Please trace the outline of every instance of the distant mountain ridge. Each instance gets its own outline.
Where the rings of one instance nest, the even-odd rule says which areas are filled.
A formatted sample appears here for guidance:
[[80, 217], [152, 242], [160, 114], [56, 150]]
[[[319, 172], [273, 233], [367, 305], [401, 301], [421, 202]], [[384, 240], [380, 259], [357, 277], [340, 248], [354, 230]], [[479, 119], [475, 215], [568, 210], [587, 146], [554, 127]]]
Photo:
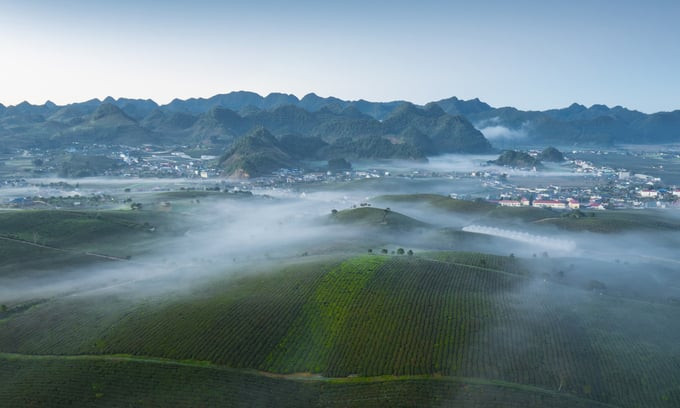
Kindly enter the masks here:
[[176, 100], [162, 107], [150, 100], [116, 99], [94, 100], [63, 106], [51, 104], [36, 106], [24, 103], [0, 111], [0, 139], [6, 146], [23, 148], [30, 147], [54, 148], [75, 142], [87, 143], [137, 145], [145, 144], [170, 145], [207, 145], [228, 149], [254, 129], [264, 128], [283, 143], [298, 143], [300, 139], [292, 136], [307, 138], [316, 148], [297, 149], [296, 154], [305, 153], [301, 159], [367, 158], [390, 158], [421, 159], [428, 155], [447, 153], [483, 153], [492, 151], [492, 146], [479, 130], [462, 116], [449, 114], [435, 104], [419, 107], [407, 102], [397, 102], [378, 104], [364, 101], [348, 102], [335, 98], [323, 98], [310, 94], [300, 100], [293, 95], [273, 94], [264, 97], [248, 92], [237, 92], [204, 99]]
[[[491, 143], [524, 145], [608, 145], [620, 143], [642, 144], [680, 142], [680, 110], [647, 114], [619, 106], [594, 105], [589, 108], [575, 103], [566, 108], [541, 111], [524, 111], [509, 107], [495, 108], [477, 99], [463, 100], [453, 97], [419, 106], [406, 101], [372, 102], [364, 100], [348, 101], [333, 97], [323, 97], [310, 93], [301, 98], [291, 94], [274, 93], [264, 96], [249, 91], [238, 91], [206, 98], [176, 99], [165, 105], [159, 105], [151, 99], [105, 98], [59, 106], [51, 102], [36, 106], [25, 102], [12, 106], [0, 105], [0, 142], [10, 147], [55, 147], [74, 141], [135, 145], [145, 143], [172, 145], [215, 144], [227, 147], [256, 127], [264, 127], [278, 138], [291, 134], [322, 139], [325, 143], [349, 146], [348, 141], [363, 141], [364, 148], [371, 145], [380, 150], [374, 157], [388, 156], [415, 157], [445, 153], [483, 153], [491, 151]], [[370, 148], [355, 156], [372, 155]], [[384, 140], [395, 146], [385, 150]]]

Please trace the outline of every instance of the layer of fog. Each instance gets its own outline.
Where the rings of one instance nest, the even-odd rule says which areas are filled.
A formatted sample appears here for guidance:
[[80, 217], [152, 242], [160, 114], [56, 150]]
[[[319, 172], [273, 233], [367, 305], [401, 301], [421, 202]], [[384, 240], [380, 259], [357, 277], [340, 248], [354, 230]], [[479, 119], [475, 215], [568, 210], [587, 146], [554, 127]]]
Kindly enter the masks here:
[[513, 129], [503, 125], [498, 117], [495, 117], [490, 119], [478, 122], [474, 125], [485, 137], [493, 143], [498, 142], [524, 140], [528, 138], [530, 124], [529, 122], [525, 122], [518, 128]]
[[345, 208], [349, 204], [341, 200], [330, 202], [300, 198], [288, 198], [268, 199], [255, 197], [251, 199], [235, 199], [203, 200], [200, 205], [196, 204], [183, 217], [183, 223], [190, 226], [182, 236], [155, 239], [147, 254], [133, 257], [132, 261], [110, 262], [99, 262], [87, 267], [62, 270], [28, 277], [0, 277], [0, 301], [7, 302], [30, 298], [52, 296], [58, 293], [65, 294], [92, 290], [100, 286], [113, 287], [149, 280], [164, 280], [168, 290], [177, 290], [191, 281], [211, 276], [223, 277], [258, 263], [334, 254], [365, 252], [368, 241], [379, 240], [378, 235], [358, 227], [346, 227], [329, 222], [332, 208]]
[[[270, 264], [272, 270], [289, 260], [300, 260], [337, 254], [350, 256], [381, 248], [392, 250], [401, 247], [419, 252], [430, 250], [466, 250], [529, 258], [547, 256], [551, 259], [579, 259], [583, 265], [582, 274], [596, 276], [604, 275], [608, 286], [619, 280], [630, 286], [637, 280], [655, 281], [651, 287], [676, 286], [672, 270], [680, 266], [677, 249], [680, 244], [680, 233], [671, 231], [664, 234], [640, 231], [618, 234], [601, 234], [563, 231], [555, 227], [538, 226], [511, 219], [488, 218], [483, 214], [464, 214], [447, 211], [422, 203], [395, 203], [375, 201], [377, 195], [388, 193], [427, 192], [442, 192], [453, 185], [441, 180], [412, 180], [411, 188], [400, 190], [392, 189], [393, 184], [383, 178], [382, 184], [349, 188], [310, 189], [305, 191], [287, 189], [263, 190], [269, 198], [258, 196], [248, 199], [217, 198], [192, 205], [182, 221], [191, 225], [184, 235], [156, 240], [145, 255], [133, 258], [130, 262], [114, 262], [98, 263], [88, 267], [59, 271], [41, 278], [0, 278], [0, 300], [7, 302], [14, 300], [90, 291], [100, 287], [149, 287], [141, 282], [154, 280], [156, 290], [178, 290], [199, 279], [223, 278], [258, 264]], [[390, 207], [394, 211], [432, 225], [430, 229], [414, 231], [392, 231], [377, 226], [341, 225], [331, 222], [330, 211], [347, 209], [367, 202], [378, 208]], [[623, 264], [646, 265], [640, 272], [617, 276], [613, 271], [621, 270]], [[481, 236], [479, 229], [470, 226], [482, 226], [488, 238]]]
[[555, 238], [547, 236], [536, 235], [523, 231], [518, 231], [487, 226], [477, 225], [473, 224], [462, 228], [463, 231], [484, 234], [506, 238], [526, 243], [530, 245], [557, 251], [562, 254], [567, 253], [576, 249], [576, 244], [573, 240]]

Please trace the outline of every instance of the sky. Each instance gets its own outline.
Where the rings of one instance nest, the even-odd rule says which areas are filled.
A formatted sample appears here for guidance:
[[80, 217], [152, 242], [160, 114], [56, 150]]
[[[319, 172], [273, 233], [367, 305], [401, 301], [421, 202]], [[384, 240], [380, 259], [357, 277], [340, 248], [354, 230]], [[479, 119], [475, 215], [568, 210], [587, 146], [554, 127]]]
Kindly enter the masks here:
[[530, 111], [568, 106], [572, 103], [618, 105], [646, 112], [680, 110], [680, 2], [611, 0], [537, 1], [417, 1], [285, 1], [263, 0], [237, 1], [184, 1], [0, 0], [0, 103], [11, 106], [25, 100], [39, 105], [48, 100], [62, 104], [107, 97], [150, 98], [163, 105], [175, 98], [205, 97], [238, 90], [291, 93], [301, 97], [310, 92], [352, 100], [365, 99], [374, 101], [407, 100], [420, 104], [453, 96], [465, 99], [479, 98], [493, 106], [513, 106]]

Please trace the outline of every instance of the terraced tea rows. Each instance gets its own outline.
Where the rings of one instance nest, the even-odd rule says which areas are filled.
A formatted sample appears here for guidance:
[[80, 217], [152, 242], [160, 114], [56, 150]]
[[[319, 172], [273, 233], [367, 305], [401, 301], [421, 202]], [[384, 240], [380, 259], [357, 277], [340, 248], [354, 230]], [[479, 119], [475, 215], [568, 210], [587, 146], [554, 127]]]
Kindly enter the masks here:
[[604, 408], [606, 406], [594, 402], [533, 388], [471, 379], [421, 377], [350, 379], [310, 379], [276, 378], [259, 373], [170, 361], [138, 360], [122, 357], [35, 357], [9, 356], [0, 354], [0, 402], [11, 407], [34, 406], [59, 408], [77, 406], [118, 407], [126, 406], [143, 407], [205, 407], [220, 406], [241, 407], [264, 406], [289, 407], [377, 407], [382, 406], [411, 407], [460, 404], [471, 407], [501, 406], [506, 407]]
[[[340, 262], [303, 262], [275, 272], [230, 279], [191, 294], [179, 294], [173, 299], [126, 302], [123, 297], [97, 298], [97, 306], [85, 307], [87, 297], [46, 302], [0, 322], [0, 351], [34, 354], [133, 354], [137, 356], [209, 362], [224, 367], [283, 373], [315, 372], [328, 377], [356, 377], [360, 380], [390, 374], [402, 379], [414, 376], [459, 377], [498, 380], [625, 407], [673, 407], [680, 403], [680, 347], [675, 340], [680, 333], [677, 306], [614, 298], [537, 279], [526, 274], [519, 259], [469, 253], [433, 254], [424, 254], [436, 260], [404, 256], [365, 256]], [[418, 405], [419, 398], [440, 398], [435, 386], [420, 378], [412, 384], [415, 395], [411, 405]], [[398, 387], [388, 392], [400, 393]]]

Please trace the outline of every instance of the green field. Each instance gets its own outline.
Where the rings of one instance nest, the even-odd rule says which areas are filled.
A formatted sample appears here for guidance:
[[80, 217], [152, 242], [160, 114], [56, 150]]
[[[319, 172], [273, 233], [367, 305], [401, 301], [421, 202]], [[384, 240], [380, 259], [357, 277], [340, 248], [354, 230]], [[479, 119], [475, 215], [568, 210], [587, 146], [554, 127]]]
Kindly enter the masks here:
[[188, 362], [177, 362], [155, 359], [139, 359], [122, 356], [103, 357], [91, 356], [63, 357], [46, 356], [34, 357], [0, 354], [0, 400], [10, 406], [40, 406], [57, 407], [80, 406], [115, 407], [127, 406], [142, 407], [199, 407], [222, 406], [247, 407], [260, 406], [295, 407], [377, 407], [381, 406], [416, 407], [427, 405], [445, 405], [523, 407], [588, 408], [607, 407], [607, 405], [535, 388], [494, 381], [464, 378], [423, 376], [326, 379], [275, 376], [268, 374]]
[[361, 208], [347, 209], [331, 214], [330, 221], [341, 224], [355, 224], [371, 226], [377, 226], [392, 229], [402, 229], [402, 230], [428, 227], [427, 224], [397, 212], [392, 211], [388, 208], [360, 207]]
[[78, 296], [48, 300], [0, 320], [0, 352], [6, 353], [0, 366], [0, 398], [24, 405], [68, 405], [80, 400], [84, 405], [181, 405], [212, 406], [252, 400], [257, 405], [329, 405], [350, 406], [385, 405], [419, 406], [470, 400], [473, 406], [595, 406], [599, 403], [625, 407], [674, 407], [680, 403], [680, 347], [676, 340], [680, 330], [677, 306], [617, 298], [547, 282], [528, 275], [518, 259], [480, 254], [435, 252], [412, 257], [370, 255], [346, 259], [305, 261], [199, 285], [187, 292], [141, 297], [121, 291], [99, 296]]
[[502, 207], [483, 201], [473, 201], [453, 199], [448, 197], [434, 194], [409, 194], [407, 195], [388, 195], [376, 197], [376, 201], [384, 205], [391, 205], [393, 210], [400, 211], [401, 206], [420, 205], [426, 204], [435, 210], [448, 212], [467, 217], [471, 221], [482, 219], [499, 224], [516, 224], [529, 223], [534, 226], [550, 226], [569, 231], [586, 231], [600, 233], [615, 233], [631, 231], [677, 231], [680, 227], [680, 222], [663, 211], [646, 211], [624, 210], [602, 211], [586, 211], [585, 216], [577, 217], [569, 216], [570, 212], [532, 207]]
[[0, 211], [0, 276], [12, 275], [16, 276], [43, 272], [49, 274], [56, 269], [76, 267], [98, 262], [109, 262], [117, 258], [122, 259], [143, 254], [151, 243], [163, 236], [171, 236], [181, 231], [180, 223], [174, 225], [166, 214], [147, 211], [73, 211], [51, 210]]
[[[543, 407], [677, 407], [680, 403], [680, 304], [672, 298], [650, 294], [665, 288], [651, 281], [644, 289], [622, 278], [626, 275], [678, 284], [671, 265], [638, 272], [652, 263], [618, 264], [542, 256], [525, 258], [481, 253], [479, 248], [506, 248], [507, 240], [427, 224], [398, 212], [399, 205], [415, 199], [470, 216], [550, 225], [579, 230], [573, 222], [591, 222], [595, 231], [605, 225], [653, 224], [663, 229], [669, 221], [649, 212], [634, 220], [631, 213], [613, 212], [581, 219], [554, 217], [554, 211], [476, 206], [440, 195], [397, 196], [390, 209], [363, 207], [337, 211], [315, 219], [330, 230], [361, 231], [360, 235], [308, 243], [310, 253], [288, 257], [238, 263], [227, 256], [206, 261], [198, 251], [195, 259], [175, 265], [171, 253], [160, 251], [159, 245], [190, 242], [204, 224], [190, 225], [191, 214], [177, 211], [0, 211], [0, 280], [34, 279], [49, 283], [71, 270], [88, 273], [106, 264], [155, 271], [143, 279], [110, 276], [96, 283], [0, 301], [0, 406], [428, 406], [437, 405]], [[413, 255], [386, 254], [400, 246], [416, 250]], [[216, 239], [239, 239], [226, 233]]]

